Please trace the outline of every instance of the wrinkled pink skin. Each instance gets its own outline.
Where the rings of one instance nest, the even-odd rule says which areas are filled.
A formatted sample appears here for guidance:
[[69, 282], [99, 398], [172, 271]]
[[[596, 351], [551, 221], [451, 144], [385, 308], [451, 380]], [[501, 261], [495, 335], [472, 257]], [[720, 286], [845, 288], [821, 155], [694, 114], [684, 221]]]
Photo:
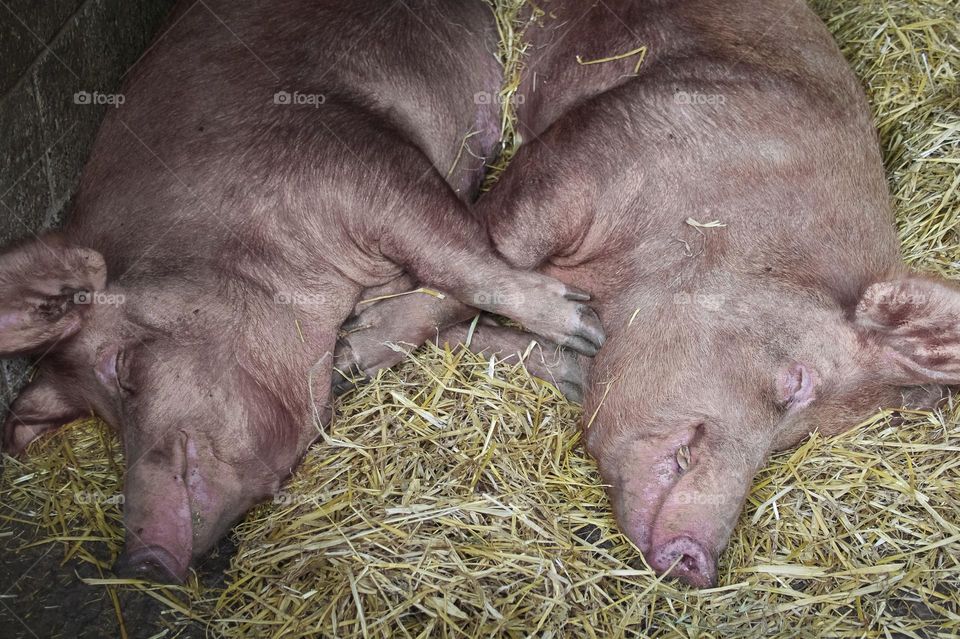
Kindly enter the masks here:
[[[852, 427], [882, 407], [929, 406], [960, 381], [960, 294], [955, 284], [909, 274], [900, 260], [876, 136], [865, 96], [824, 26], [803, 2], [791, 0], [696, 0], [688, 2], [556, 0], [542, 4], [551, 16], [532, 32], [519, 113], [524, 144], [497, 186], [475, 206], [500, 254], [517, 266], [536, 269], [591, 293], [609, 338], [598, 356], [585, 364], [585, 445], [600, 467], [618, 522], [655, 570], [701, 588], [716, 584], [718, 556], [727, 543], [755, 474], [772, 452], [793, 447], [814, 429], [830, 435]], [[425, 301], [412, 296], [383, 302], [382, 317], [421, 319], [418, 327], [396, 320], [346, 338], [356, 367], [368, 373], [393, 362], [373, 345], [386, 339], [412, 341], [471, 312], [454, 302]], [[592, 65], [577, 64], [637, 49], [642, 44], [649, 50], [637, 77], [635, 57]]]
[[31, 240], [0, 255], [0, 355], [38, 354], [38, 372], [13, 405], [3, 433], [4, 450], [19, 454], [32, 439], [72, 419], [95, 413], [121, 432], [127, 464], [125, 495], [126, 544], [116, 571], [163, 581], [183, 581], [190, 567], [249, 507], [275, 492], [330, 416], [331, 373], [337, 332], [365, 290], [377, 290], [414, 277], [492, 311], [510, 315], [553, 341], [594, 354], [603, 340], [598, 320], [581, 293], [543, 275], [509, 267], [491, 251], [487, 235], [463, 204], [475, 194], [498, 137], [498, 111], [492, 97], [501, 84], [492, 14], [481, 0], [352, 1], [296, 0], [252, 3], [212, 0], [180, 3], [161, 35], [127, 77], [124, 106], [109, 110], [82, 178], [68, 226], [62, 232]]

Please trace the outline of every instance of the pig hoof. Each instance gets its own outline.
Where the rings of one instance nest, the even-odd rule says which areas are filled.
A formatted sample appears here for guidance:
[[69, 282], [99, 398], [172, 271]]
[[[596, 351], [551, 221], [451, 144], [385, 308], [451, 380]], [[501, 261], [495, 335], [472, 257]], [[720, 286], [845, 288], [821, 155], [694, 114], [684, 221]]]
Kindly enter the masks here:
[[583, 398], [583, 393], [581, 385], [579, 383], [567, 381], [559, 381], [557, 384], [557, 388], [568, 401], [575, 403], [582, 404]]
[[560, 345], [584, 355], [592, 357], [597, 354], [605, 341], [605, 337], [599, 317], [592, 308], [584, 304], [577, 304], [575, 310], [575, 321], [569, 335], [559, 341]]
[[557, 373], [551, 376], [556, 387], [567, 400], [571, 402], [582, 404], [583, 398], [583, 377], [582, 370], [576, 356], [569, 352], [565, 351], [561, 351], [563, 358], [563, 362]]
[[113, 567], [113, 571], [119, 578], [145, 580], [161, 584], [183, 584], [186, 579], [185, 571], [181, 570], [177, 561], [164, 549], [158, 546], [146, 546], [129, 553], [125, 552], [118, 558]]
[[711, 553], [699, 542], [688, 536], [684, 535], [676, 537], [661, 545], [651, 550], [649, 561], [651, 567], [659, 574], [665, 574], [695, 588], [705, 588], [715, 586], [717, 581], [717, 572], [716, 563]]
[[357, 385], [369, 381], [369, 377], [364, 373], [349, 342], [345, 339], [339, 339], [335, 347], [334, 368], [331, 381], [333, 395], [339, 396], [357, 387]]
[[573, 301], [589, 301], [591, 298], [587, 292], [575, 287], [566, 286], [567, 291], [564, 295], [565, 299]]
[[340, 396], [370, 381], [370, 379], [354, 364], [347, 370], [342, 372], [336, 369], [333, 371], [332, 380], [332, 392], [334, 396]]

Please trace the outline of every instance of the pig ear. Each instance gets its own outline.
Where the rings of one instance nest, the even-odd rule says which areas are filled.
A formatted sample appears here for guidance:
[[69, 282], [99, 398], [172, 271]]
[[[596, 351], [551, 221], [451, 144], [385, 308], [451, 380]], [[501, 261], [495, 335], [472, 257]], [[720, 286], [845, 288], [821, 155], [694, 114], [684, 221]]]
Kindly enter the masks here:
[[72, 402], [62, 393], [61, 379], [42, 374], [23, 389], [13, 403], [3, 426], [2, 439], [3, 451], [13, 455], [19, 455], [24, 451], [27, 445], [42, 434], [55, 429], [86, 414], [83, 406]]
[[943, 280], [916, 276], [908, 276], [899, 279], [875, 284], [867, 289], [857, 307], [855, 321], [878, 338], [882, 351], [881, 369], [894, 376], [897, 383], [908, 385], [932, 383], [948, 385], [960, 384], [960, 288]]
[[104, 287], [106, 282], [106, 267], [102, 256], [94, 250], [69, 246], [57, 236], [49, 235], [10, 250], [0, 256], [0, 357], [28, 353], [48, 346], [71, 335], [79, 330], [84, 312], [89, 308], [89, 294]]

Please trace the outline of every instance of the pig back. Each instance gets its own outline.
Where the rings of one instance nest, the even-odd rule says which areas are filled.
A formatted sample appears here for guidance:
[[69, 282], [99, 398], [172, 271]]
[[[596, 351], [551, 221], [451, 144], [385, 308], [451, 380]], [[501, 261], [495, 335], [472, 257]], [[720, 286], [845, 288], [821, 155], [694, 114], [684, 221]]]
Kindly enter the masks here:
[[[585, 229], [577, 249], [552, 261], [564, 267], [581, 264], [582, 282], [572, 270], [573, 283], [595, 292], [598, 297], [619, 296], [625, 285], [663, 287], [677, 279], [717, 280], [717, 287], [729, 286], [730, 277], [775, 278], [854, 301], [865, 285], [897, 268], [899, 257], [877, 138], [866, 97], [825, 27], [805, 4], [789, 0], [720, 2], [706, 0], [678, 3], [635, 1], [581, 3], [556, 1], [543, 5], [550, 15], [529, 32], [533, 43], [519, 113], [531, 130], [547, 130], [547, 140], [566, 145], [565, 159], [552, 161], [550, 169], [580, 194], [566, 201], [586, 200]], [[643, 63], [634, 75], [641, 53], [594, 64], [580, 63], [615, 57], [645, 45]], [[597, 283], [597, 273], [617, 273], [616, 277]]]
[[[371, 166], [370, 143], [355, 132], [376, 129], [420, 150], [453, 185], [466, 194], [478, 186], [485, 158], [491, 154], [497, 138], [497, 107], [481, 95], [499, 88], [499, 68], [495, 55], [496, 38], [490, 10], [481, 1], [427, 0], [395, 4], [369, 0], [350, 2], [294, 0], [247, 3], [220, 1], [180, 4], [147, 52], [130, 72], [122, 89], [125, 104], [108, 112], [96, 140], [69, 217], [68, 232], [77, 241], [107, 254], [112, 272], [139, 263], [152, 271], [173, 265], [170, 254], [187, 258], [219, 253], [232, 234], [225, 228], [244, 234], [254, 221], [284, 209], [284, 185], [294, 176], [305, 182], [318, 173], [334, 181], [357, 180], [353, 165]], [[142, 259], [144, 237], [155, 243], [158, 260]]]

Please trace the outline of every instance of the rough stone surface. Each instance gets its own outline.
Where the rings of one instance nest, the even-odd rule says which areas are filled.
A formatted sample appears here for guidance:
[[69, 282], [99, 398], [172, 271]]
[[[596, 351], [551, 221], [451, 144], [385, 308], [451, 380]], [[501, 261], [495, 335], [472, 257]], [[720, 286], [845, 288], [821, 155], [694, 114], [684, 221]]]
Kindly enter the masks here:
[[[98, 127], [108, 106], [87, 104], [77, 93], [117, 94], [124, 75], [140, 57], [175, 2], [172, 0], [8, 0], [0, 4], [0, 185], [0, 247], [62, 223]], [[25, 380], [26, 362], [0, 362], [0, 412], [5, 413], [7, 404]]]

